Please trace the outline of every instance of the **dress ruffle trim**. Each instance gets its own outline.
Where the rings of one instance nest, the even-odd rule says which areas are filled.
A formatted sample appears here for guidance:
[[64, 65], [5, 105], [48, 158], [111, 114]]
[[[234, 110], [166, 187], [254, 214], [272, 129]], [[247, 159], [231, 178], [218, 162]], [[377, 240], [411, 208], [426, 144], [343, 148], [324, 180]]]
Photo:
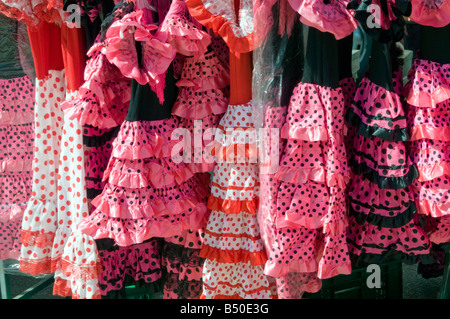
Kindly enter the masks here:
[[236, 250], [223, 250], [213, 247], [209, 246], [206, 242], [202, 248], [200, 252], [200, 256], [206, 259], [213, 260], [219, 263], [230, 263], [235, 264], [240, 262], [244, 263], [248, 263], [253, 266], [264, 265], [267, 260], [266, 255], [264, 251], [253, 252], [246, 250], [242, 249]]
[[300, 14], [300, 21], [304, 24], [317, 29], [323, 32], [328, 32], [333, 34], [337, 40], [344, 38], [352, 33], [357, 28], [358, 24], [356, 20], [353, 16], [350, 10], [346, 7], [349, 1], [342, 1], [334, 0], [327, 2], [311, 0], [288, 0], [293, 9]]
[[408, 140], [407, 127], [407, 120], [400, 97], [400, 96], [381, 87], [372, 82], [368, 78], [364, 78], [361, 82], [360, 86], [356, 93], [352, 107], [347, 110], [346, 119], [349, 124], [357, 128], [357, 134], [370, 138], [375, 136], [387, 141], [404, 141]]
[[[197, 188], [183, 192], [179, 190], [169, 192], [163, 195], [159, 195], [157, 191], [151, 192], [148, 188], [142, 189], [128, 189], [129, 195], [126, 194], [123, 188], [112, 185], [107, 185], [102, 194], [96, 197], [91, 203], [96, 209], [93, 213], [100, 214], [105, 214], [113, 218], [132, 219], [149, 219], [171, 215], [177, 215], [196, 208], [199, 205], [206, 205], [206, 201], [204, 197], [208, 190], [206, 186], [199, 183]], [[196, 181], [188, 181], [187, 183], [194, 185]], [[130, 197], [134, 195], [134, 200]]]
[[450, 99], [450, 81], [448, 74], [450, 71], [450, 64], [442, 64], [427, 60], [416, 58], [413, 63], [408, 75], [408, 82], [405, 86], [404, 93], [407, 103], [416, 107], [422, 107], [436, 108], [438, 104]]
[[419, 24], [424, 25], [430, 26], [438, 28], [446, 26], [450, 23], [450, 2], [446, 0], [441, 1], [431, 0], [411, 0], [412, 5], [412, 9], [410, 19]]
[[132, 160], [151, 158], [156, 158], [171, 157], [173, 148], [180, 141], [172, 140], [171, 137], [172, 133], [179, 125], [178, 120], [174, 118], [167, 119], [169, 120], [153, 121], [145, 121], [135, 122], [125, 121], [122, 125], [116, 138], [113, 143], [113, 149], [111, 157]]
[[[158, 27], [153, 24], [149, 24], [144, 21], [143, 11], [136, 11], [126, 15], [120, 20], [114, 22], [107, 30], [105, 43], [106, 47], [105, 55], [112, 64], [116, 65], [125, 77], [136, 80], [141, 85], [149, 84], [157, 95], [161, 102], [164, 100], [163, 91], [165, 84], [165, 73], [175, 57], [176, 52], [170, 44], [164, 42], [154, 35]], [[135, 41], [140, 41], [142, 48], [142, 63], [138, 63], [138, 53], [136, 50]]]
[[406, 173], [402, 176], [393, 177], [389, 176], [384, 176], [380, 175], [378, 171], [372, 168], [364, 162], [358, 163], [353, 159], [350, 159], [350, 164], [353, 168], [355, 174], [363, 176], [371, 182], [378, 185], [379, 188], [386, 189], [402, 189], [410, 186], [414, 181], [418, 177], [419, 173], [415, 165], [407, 166]]
[[177, 82], [176, 85], [181, 88], [191, 88], [202, 91], [224, 89], [229, 85], [230, 79], [229, 70], [227, 70], [219, 59], [214, 51], [209, 51], [198, 57], [186, 57], [184, 61], [183, 68], [180, 78]]
[[111, 158], [103, 177], [103, 181], [107, 181], [111, 184], [127, 188], [144, 188], [150, 186], [157, 188], [163, 187], [174, 184], [174, 183], [181, 184], [191, 178], [196, 173], [188, 166], [183, 163], [177, 164], [168, 158], [163, 158], [149, 162], [142, 160], [126, 160]]
[[153, 237], [169, 237], [177, 235], [187, 229], [199, 229], [205, 226], [207, 210], [206, 205], [198, 202], [194, 209], [174, 215], [164, 216], [158, 219], [148, 219], [126, 220], [119, 218], [108, 217], [101, 213], [92, 215], [78, 224], [78, 229], [84, 233], [91, 236], [96, 239], [107, 238], [112, 238], [119, 246], [128, 246], [142, 242]]
[[202, 119], [212, 115], [219, 115], [225, 113], [228, 105], [229, 100], [220, 89], [211, 89], [203, 91], [199, 91], [194, 87], [187, 87], [181, 89], [172, 110], [172, 114], [187, 119]]
[[[216, 34], [220, 35], [227, 44], [232, 52], [241, 53], [251, 52], [258, 45], [255, 42], [253, 30], [253, 25], [247, 26], [247, 30], [243, 30], [241, 26], [235, 21], [231, 21], [223, 16], [217, 15], [208, 9], [212, 4], [205, 0], [186, 0], [186, 4], [192, 17], [193, 17], [200, 23], [210, 29]], [[234, 1], [228, 1], [232, 11], [234, 7]], [[252, 7], [248, 8], [244, 8], [250, 15], [252, 12]]]
[[174, 49], [180, 54], [187, 56], [195, 56], [200, 55], [206, 52], [211, 42], [211, 36], [206, 32], [196, 27], [196, 25], [189, 21], [183, 16], [171, 16], [163, 22], [163, 24], [158, 32], [162, 33], [167, 37], [166, 41], [171, 44]]
[[256, 197], [252, 200], [248, 201], [240, 200], [224, 199], [213, 196], [210, 196], [207, 203], [209, 209], [215, 211], [219, 211], [228, 214], [238, 214], [243, 212], [251, 214], [256, 214], [259, 204], [259, 198]]

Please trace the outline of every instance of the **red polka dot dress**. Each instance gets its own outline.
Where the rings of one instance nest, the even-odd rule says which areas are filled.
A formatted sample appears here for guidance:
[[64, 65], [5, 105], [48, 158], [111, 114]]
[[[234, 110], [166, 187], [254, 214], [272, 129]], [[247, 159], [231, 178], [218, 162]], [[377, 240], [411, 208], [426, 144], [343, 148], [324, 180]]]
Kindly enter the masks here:
[[348, 228], [348, 243], [356, 266], [362, 266], [372, 263], [399, 261], [410, 264], [427, 258], [430, 247], [429, 238], [417, 221], [417, 211], [411, 187], [419, 172], [411, 159], [406, 144], [409, 136], [402, 92], [402, 79], [391, 46], [404, 36], [393, 32], [394, 26], [401, 23], [401, 17], [391, 22], [392, 28], [381, 29], [380, 34], [373, 34], [372, 51], [369, 70], [361, 81], [351, 107], [347, 113], [347, 122], [356, 129], [351, 163], [355, 175], [352, 179], [349, 190], [350, 224]]
[[230, 70], [230, 100], [225, 113], [219, 123], [214, 143], [208, 149], [215, 155], [217, 163], [214, 169], [211, 192], [207, 205], [211, 211], [204, 234], [204, 239], [200, 254], [205, 259], [203, 269], [203, 290], [201, 298], [206, 299], [268, 299], [274, 297], [273, 284], [263, 272], [265, 263], [267, 259], [257, 220], [260, 187], [256, 129], [252, 116], [251, 91], [251, 61], [250, 56], [253, 49], [252, 30], [251, 3], [246, 1], [239, 2], [240, 14], [236, 13], [233, 1], [186, 1], [192, 16], [222, 37], [228, 45], [230, 52], [229, 60]]
[[[42, 20], [38, 26], [28, 25], [28, 29], [36, 73], [35, 107], [34, 112], [35, 139], [32, 186], [31, 195], [22, 222], [22, 246], [20, 258], [20, 270], [33, 275], [55, 273], [54, 294], [79, 298], [96, 298], [98, 290], [97, 283], [98, 263], [93, 240], [75, 236], [75, 225], [87, 211], [84, 180], [84, 154], [81, 128], [77, 122], [66, 120], [60, 105], [67, 99], [71, 99], [80, 85], [84, 67], [84, 50], [81, 29], [70, 28], [64, 23], [53, 23], [62, 19], [59, 15], [59, 19], [49, 22]], [[94, 252], [91, 256], [80, 257], [87, 251]], [[68, 254], [74, 257], [69, 262]]]
[[0, 56], [0, 134], [0, 183], [1, 187], [0, 194], [0, 260], [12, 259], [19, 260], [21, 247], [21, 225], [24, 211], [31, 194], [34, 135], [34, 83], [25, 71], [25, 49], [29, 47], [26, 31], [21, 23], [0, 14], [0, 31], [2, 35], [0, 46], [5, 49]]
[[[415, 201], [419, 214], [430, 224], [429, 229], [430, 240], [436, 245], [442, 244], [450, 241], [449, 227], [450, 223], [448, 204], [449, 189], [448, 185], [450, 173], [448, 146], [450, 142], [449, 120], [448, 116], [450, 105], [450, 58], [448, 47], [450, 31], [450, 19], [447, 6], [444, 1], [435, 3], [424, 1], [412, 1], [413, 11], [412, 19], [420, 24], [420, 46], [408, 76], [408, 82], [405, 87], [405, 94], [407, 101], [407, 121], [410, 138], [408, 145], [412, 160], [418, 170], [418, 177], [413, 186]], [[437, 41], [443, 45], [436, 46]], [[434, 13], [431, 19], [430, 12]], [[429, 9], [430, 5], [434, 9]]]

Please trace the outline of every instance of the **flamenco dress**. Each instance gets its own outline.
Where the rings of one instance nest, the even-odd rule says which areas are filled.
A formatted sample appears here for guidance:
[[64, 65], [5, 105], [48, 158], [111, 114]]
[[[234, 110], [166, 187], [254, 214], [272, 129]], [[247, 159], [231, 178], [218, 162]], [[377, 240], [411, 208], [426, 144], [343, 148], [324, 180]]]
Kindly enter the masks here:
[[450, 103], [450, 57], [449, 53], [450, 27], [449, 4], [445, 1], [411, 1], [413, 9], [412, 10], [411, 19], [420, 25], [420, 37], [419, 48], [408, 76], [408, 82], [405, 87], [404, 93], [407, 100], [407, 123], [411, 138], [408, 144], [412, 159], [418, 170], [419, 175], [413, 186], [413, 190], [418, 211], [424, 221], [434, 248], [450, 241], [450, 220], [448, 206], [449, 159], [448, 152], [450, 137], [448, 114]]
[[[399, 74], [399, 66], [393, 57], [392, 46], [404, 36], [400, 33], [395, 33], [387, 27], [379, 29], [383, 36], [373, 36], [371, 57], [369, 69], [358, 87], [352, 106], [346, 114], [347, 122], [356, 129], [353, 151], [354, 155], [351, 162], [354, 173], [349, 190], [350, 222], [347, 235], [349, 247], [355, 267], [374, 263], [378, 264], [395, 261], [411, 264], [421, 260], [427, 260], [430, 248], [429, 238], [418, 222], [413, 194], [411, 187], [419, 172], [411, 160], [406, 144], [409, 138], [402, 92], [402, 78]], [[393, 25], [401, 25], [396, 16], [389, 23]]]
[[[302, 288], [309, 292], [316, 292], [321, 287], [321, 279], [330, 278], [339, 274], [348, 274], [352, 271], [346, 244], [345, 229], [347, 224], [345, 190], [350, 176], [344, 140], [344, 95], [339, 83], [338, 56], [338, 41], [335, 35], [330, 32], [324, 32], [314, 27], [303, 25], [303, 40], [304, 64], [302, 78], [293, 91], [289, 102], [286, 120], [281, 130], [281, 137], [286, 140], [276, 177], [280, 183], [278, 187], [275, 223], [276, 235], [265, 271], [267, 275], [274, 277], [286, 276], [291, 273], [305, 274], [310, 278], [310, 282], [304, 282]], [[284, 298], [290, 298], [289, 293]]]
[[1, 187], [0, 194], [0, 260], [19, 260], [21, 247], [21, 227], [24, 210], [31, 195], [32, 169], [34, 142], [34, 82], [26, 70], [25, 64], [31, 60], [26, 51], [29, 47], [27, 31], [23, 24], [0, 14], [0, 33], [2, 34], [0, 46], [2, 49], [0, 67], [1, 108], [0, 113], [0, 183]]
[[257, 221], [259, 194], [258, 168], [255, 125], [252, 118], [251, 89], [252, 66], [251, 53], [253, 49], [252, 4], [248, 1], [188, 1], [186, 3], [192, 16], [199, 22], [223, 38], [229, 48], [230, 86], [230, 96], [228, 105], [215, 134], [215, 141], [206, 148], [216, 159], [212, 180], [211, 194], [208, 200], [208, 206], [211, 211], [204, 234], [204, 239], [200, 254], [205, 259], [203, 269], [203, 286], [202, 299], [265, 299], [277, 297], [273, 285], [263, 273], [264, 264], [267, 260]]
[[[111, 25], [106, 34], [107, 48], [105, 52], [109, 61], [118, 67], [124, 76], [130, 78], [132, 83], [130, 104], [127, 115], [112, 145], [112, 154], [103, 178], [107, 181], [105, 188], [92, 202], [95, 209], [90, 216], [81, 222], [78, 227], [82, 232], [92, 235], [96, 240], [110, 238], [119, 249], [152, 243], [158, 241], [157, 254], [148, 254], [152, 265], [148, 270], [155, 275], [147, 277], [147, 284], [155, 283], [162, 278], [162, 271], [168, 269], [179, 269], [178, 265], [173, 265], [167, 254], [178, 252], [169, 250], [167, 243], [199, 243], [186, 237], [193, 236], [203, 225], [207, 211], [206, 198], [209, 193], [209, 174], [194, 174], [180, 158], [179, 150], [172, 151], [177, 144], [185, 142], [177, 140], [176, 131], [180, 126], [179, 119], [171, 115], [172, 109], [178, 95], [173, 63], [177, 52], [167, 40], [166, 33], [147, 20], [159, 21], [138, 8]], [[133, 34], [126, 29], [134, 27], [138, 30]], [[173, 287], [173, 277], [166, 281]], [[188, 292], [176, 291], [181, 295]]]

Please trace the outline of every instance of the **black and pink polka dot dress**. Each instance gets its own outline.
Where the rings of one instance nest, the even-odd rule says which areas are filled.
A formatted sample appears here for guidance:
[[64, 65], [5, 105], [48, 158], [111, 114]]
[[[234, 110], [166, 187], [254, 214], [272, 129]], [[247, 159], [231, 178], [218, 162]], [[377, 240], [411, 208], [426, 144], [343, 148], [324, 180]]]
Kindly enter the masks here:
[[0, 146], [0, 249], [0, 260], [12, 259], [19, 260], [21, 248], [21, 240], [22, 218], [31, 194], [33, 153], [35, 133], [34, 126], [34, 83], [22, 68], [20, 47], [24, 47], [27, 43], [19, 43], [19, 22], [0, 14], [0, 45], [3, 49], [0, 59]]

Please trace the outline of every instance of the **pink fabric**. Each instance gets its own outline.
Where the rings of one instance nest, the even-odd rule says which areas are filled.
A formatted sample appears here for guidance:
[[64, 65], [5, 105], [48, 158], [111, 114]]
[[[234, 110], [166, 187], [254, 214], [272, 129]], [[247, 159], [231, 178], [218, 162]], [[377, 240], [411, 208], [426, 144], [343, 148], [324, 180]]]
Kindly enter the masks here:
[[450, 214], [450, 196], [450, 177], [447, 175], [432, 180], [421, 182], [416, 180], [412, 186], [412, 190], [414, 195], [419, 214], [435, 217], [445, 216]]
[[[354, 98], [354, 103], [358, 106], [352, 105], [352, 110], [362, 121], [366, 125], [372, 127], [377, 126], [389, 130], [407, 128], [407, 123], [400, 96], [377, 85], [366, 78], [363, 78]], [[366, 116], [367, 113], [370, 117]]]
[[397, 190], [391, 189], [382, 189], [357, 174], [352, 180], [349, 190], [348, 195], [350, 199], [350, 203], [351, 207], [354, 212], [368, 216], [373, 215], [393, 218], [400, 215], [410, 207], [414, 199], [412, 194], [406, 190], [402, 189]]
[[182, 118], [195, 119], [202, 119], [211, 115], [224, 114], [228, 105], [228, 99], [220, 89], [214, 89], [200, 90], [194, 87], [182, 87], [172, 110], [172, 114]]
[[339, 144], [343, 141], [344, 120], [342, 121], [343, 115], [345, 110], [344, 97], [341, 89], [335, 89], [322, 87], [318, 85], [306, 83], [299, 83], [294, 90], [290, 100], [287, 120], [282, 128], [281, 135], [283, 138], [300, 139], [311, 141], [323, 141], [332, 138]]
[[385, 141], [379, 138], [375, 137], [371, 139], [359, 135], [355, 137], [354, 147], [356, 151], [354, 158], [355, 163], [360, 165], [362, 164], [366, 165], [380, 176], [387, 177], [402, 177], [408, 174], [412, 165], [413, 164], [408, 155], [407, 149], [404, 143]]
[[191, 87], [202, 90], [217, 89], [223, 89], [228, 85], [230, 80], [229, 76], [229, 72], [220, 61], [214, 51], [210, 51], [199, 57], [188, 57], [185, 59], [183, 71], [180, 80], [176, 83], [180, 87]]
[[293, 9], [300, 14], [300, 21], [307, 25], [315, 28], [323, 32], [328, 32], [333, 34], [337, 39], [341, 39], [351, 34], [356, 29], [358, 24], [351, 12], [346, 7], [349, 1], [347, 0], [342, 1], [338, 0], [333, 0], [326, 2], [319, 0], [288, 0]]
[[[108, 28], [106, 35], [106, 56], [110, 62], [117, 66], [125, 77], [134, 79], [141, 85], [148, 84], [154, 89], [160, 99], [163, 100], [163, 93], [165, 73], [175, 57], [176, 52], [170, 44], [164, 42], [153, 34], [158, 30], [156, 25], [148, 23], [143, 15], [141, 10], [125, 15], [122, 19], [115, 22]], [[138, 61], [138, 53], [136, 52], [135, 41], [141, 42], [142, 46], [142, 60], [140, 64]]]
[[185, 163], [174, 163], [170, 157], [168, 158], [156, 158], [139, 160], [132, 160], [112, 158], [109, 163], [102, 179], [114, 185], [126, 188], [145, 188], [149, 186], [156, 188], [163, 187], [175, 184], [173, 183], [181, 184], [190, 179], [194, 174]]
[[395, 252], [407, 257], [424, 256], [429, 254], [430, 244], [429, 238], [422, 228], [417, 225], [413, 219], [407, 224], [399, 228], [384, 228], [366, 223], [363, 225], [358, 224], [351, 216], [348, 235], [350, 252], [356, 255], [367, 253], [378, 255], [382, 255], [391, 252]]
[[450, 176], [450, 142], [444, 141], [425, 139], [417, 140], [410, 143], [410, 152], [412, 161], [417, 167], [419, 171], [418, 181], [429, 181], [439, 177]]
[[98, 278], [102, 296], [106, 296], [113, 291], [119, 291], [124, 288], [127, 281], [131, 278], [134, 282], [143, 281], [146, 283], [153, 283], [158, 281], [162, 275], [161, 270], [160, 244], [157, 239], [153, 239], [148, 242], [127, 247], [123, 247], [110, 251], [105, 250], [99, 251], [99, 255], [103, 269]]
[[149, 158], [150, 157], [170, 157], [173, 148], [178, 141], [170, 139], [174, 130], [179, 127], [179, 120], [173, 116], [172, 118], [158, 121], [145, 121], [133, 122], [125, 121], [121, 126], [116, 139], [114, 140], [113, 145], [112, 157], [132, 160]]
[[180, 11], [182, 12], [175, 12], [169, 11], [164, 20], [159, 31], [159, 35], [163, 34], [167, 43], [170, 43], [175, 50], [179, 53], [186, 56], [200, 55], [207, 51], [208, 46], [211, 42], [211, 37], [207, 32], [200, 29], [193, 22], [188, 20], [185, 16], [186, 12], [183, 8], [187, 9], [183, 1], [173, 1], [170, 7], [181, 6]]
[[422, 25], [432, 26], [437, 28], [447, 26], [450, 22], [450, 5], [449, 1], [445, 0], [411, 0], [412, 7], [412, 11], [410, 17], [414, 21]]
[[95, 44], [88, 53], [89, 59], [86, 65], [85, 72], [85, 82], [78, 90], [75, 99], [65, 101], [61, 104], [61, 108], [69, 119], [76, 119], [82, 125], [89, 125], [100, 128], [106, 129], [118, 126], [125, 120], [131, 96], [131, 81], [122, 75], [117, 67], [109, 62], [99, 46]]
[[323, 226], [322, 219], [326, 214], [328, 210], [330, 196], [328, 187], [323, 183], [310, 182], [306, 183], [294, 184], [284, 183], [282, 182], [279, 189], [277, 204], [278, 208], [277, 212], [276, 225], [277, 228], [289, 227], [298, 228], [305, 227], [309, 229], [317, 229]]
[[420, 59], [415, 59], [412, 67], [408, 75], [408, 82], [405, 88], [405, 94], [408, 103], [414, 106], [424, 108], [436, 108], [438, 104], [449, 99], [450, 99], [450, 64], [440, 64], [436, 62]]
[[407, 116], [408, 125], [410, 128], [410, 140], [431, 139], [445, 141], [450, 141], [450, 98], [448, 100], [438, 103], [435, 108], [409, 106]]
[[433, 243], [437, 244], [441, 244], [450, 242], [450, 216], [444, 216], [446, 217], [439, 218], [438, 224], [436, 230], [430, 235], [430, 239]]

